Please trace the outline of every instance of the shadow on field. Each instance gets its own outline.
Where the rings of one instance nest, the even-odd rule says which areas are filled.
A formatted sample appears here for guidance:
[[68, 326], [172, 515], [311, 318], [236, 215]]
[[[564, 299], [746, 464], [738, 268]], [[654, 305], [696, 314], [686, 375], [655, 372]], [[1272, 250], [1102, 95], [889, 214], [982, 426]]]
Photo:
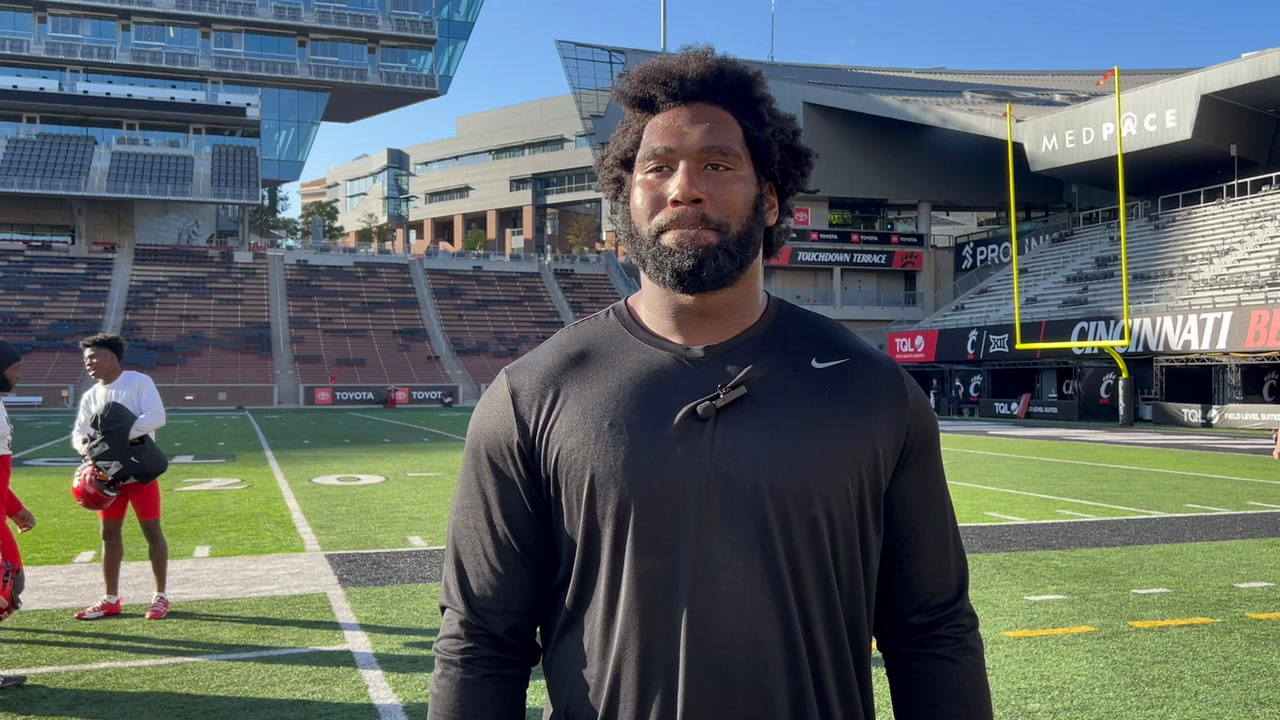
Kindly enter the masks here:
[[[292, 648], [241, 643], [222, 643], [188, 639], [149, 637], [96, 632], [61, 631], [41, 629], [25, 629], [6, 635], [5, 644], [11, 646], [21, 645], [93, 650], [110, 648], [113, 652], [143, 657], [115, 657], [119, 663], [155, 657], [164, 658], [214, 656], [278, 651]], [[386, 672], [403, 673], [431, 673], [434, 669], [434, 659], [430, 653], [436, 631], [392, 627], [396, 634], [420, 636], [424, 640], [404, 643], [405, 649], [421, 651], [413, 654], [385, 652], [375, 652], [380, 667]], [[356, 667], [351, 652], [344, 650], [318, 651], [232, 660], [210, 660], [211, 667], [227, 664], [265, 666], [291, 666], [317, 668]], [[335, 638], [331, 645], [342, 645], [342, 639]], [[365, 628], [373, 636], [378, 632]], [[32, 680], [38, 680], [41, 676], [36, 674]], [[33, 635], [46, 637], [22, 637]]]
[[[3, 697], [4, 716], [8, 718], [41, 717], [63, 717], [87, 720], [138, 720], [142, 718], [181, 718], [185, 720], [226, 720], [230, 718], [270, 718], [274, 720], [378, 720], [378, 710], [370, 703], [351, 703], [252, 697], [211, 696], [188, 693], [60, 688], [28, 684], [23, 687], [6, 690]], [[425, 717], [425, 704], [420, 704], [420, 710], [411, 706], [405, 708], [414, 713], [409, 717]], [[29, 682], [39, 682], [39, 678], [34, 678]]]

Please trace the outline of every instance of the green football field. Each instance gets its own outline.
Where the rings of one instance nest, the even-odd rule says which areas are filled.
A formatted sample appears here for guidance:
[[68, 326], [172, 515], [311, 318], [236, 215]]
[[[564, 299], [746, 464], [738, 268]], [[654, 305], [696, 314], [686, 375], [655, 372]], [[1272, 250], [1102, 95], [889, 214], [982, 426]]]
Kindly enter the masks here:
[[[69, 414], [15, 413], [14, 488], [37, 516], [38, 528], [20, 538], [29, 569], [27, 608], [0, 625], [0, 672], [27, 672], [28, 686], [0, 692], [0, 718], [75, 718], [125, 720], [144, 718], [425, 718], [440, 589], [425, 561], [443, 542], [469, 414], [464, 410], [329, 410], [174, 412], [159, 439], [175, 458], [163, 484], [174, 613], [163, 623], [142, 620], [150, 593], [145, 544], [132, 521], [126, 524], [125, 616], [86, 624], [71, 616], [101, 593], [96, 518], [70, 500]], [[973, 598], [981, 618], [998, 718], [1255, 720], [1280, 714], [1280, 527], [1280, 464], [1265, 456], [946, 433], [944, 456], [959, 520], [985, 549], [970, 555]], [[887, 680], [877, 655], [877, 701], [883, 718], [892, 717]], [[535, 670], [527, 716], [541, 717], [546, 688]], [[1019, 532], [1052, 540], [1026, 552]], [[1098, 537], [1128, 536], [1114, 548]]]

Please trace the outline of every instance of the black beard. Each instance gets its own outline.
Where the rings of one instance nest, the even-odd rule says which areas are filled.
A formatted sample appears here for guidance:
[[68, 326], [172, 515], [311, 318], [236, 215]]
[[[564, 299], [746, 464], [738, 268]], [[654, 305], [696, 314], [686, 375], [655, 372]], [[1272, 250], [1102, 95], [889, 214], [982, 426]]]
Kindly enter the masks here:
[[[764, 202], [758, 202], [753, 212], [736, 232], [725, 223], [714, 221], [702, 211], [690, 208], [642, 230], [635, 223], [628, 204], [620, 203], [617, 230], [627, 250], [629, 259], [654, 283], [672, 293], [690, 296], [710, 293], [731, 287], [741, 280], [760, 256], [766, 224]], [[661, 243], [661, 235], [673, 227], [682, 227], [695, 222], [719, 237], [715, 243], [681, 245], [673, 247]]]

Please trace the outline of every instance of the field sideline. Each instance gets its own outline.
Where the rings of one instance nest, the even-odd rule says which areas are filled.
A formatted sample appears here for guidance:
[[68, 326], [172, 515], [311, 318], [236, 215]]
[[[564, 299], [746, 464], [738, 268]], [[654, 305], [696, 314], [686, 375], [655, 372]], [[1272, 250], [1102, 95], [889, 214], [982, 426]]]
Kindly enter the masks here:
[[[89, 624], [70, 617], [100, 593], [96, 520], [69, 500], [69, 414], [16, 413], [14, 488], [38, 517], [39, 527], [20, 539], [30, 569], [26, 609], [0, 626], [0, 670], [31, 673], [30, 686], [0, 695], [0, 718], [78, 718], [134, 720], [141, 717], [424, 718], [438, 608], [439, 557], [469, 413], [464, 410], [362, 410], [174, 412], [160, 439], [176, 458], [163, 484], [174, 612], [163, 624], [141, 621], [151, 589], [144, 542], [132, 521], [126, 525], [125, 617]], [[1280, 690], [1269, 681], [1280, 658], [1275, 638], [1280, 625], [1280, 464], [1256, 451], [1265, 438], [1240, 435], [1210, 439], [1226, 446], [1215, 452], [1122, 438], [1115, 430], [1084, 428], [1116, 442], [1050, 440], [1043, 427], [944, 423], [944, 459], [970, 556], [974, 601], [982, 618], [999, 718], [1256, 718], [1280, 710]], [[528, 702], [530, 718], [540, 717], [546, 690], [536, 669]], [[876, 680], [881, 717], [892, 717], [882, 669]], [[1152, 694], [1147, 688], [1177, 684], [1177, 694]], [[1204, 433], [1176, 433], [1203, 442]]]

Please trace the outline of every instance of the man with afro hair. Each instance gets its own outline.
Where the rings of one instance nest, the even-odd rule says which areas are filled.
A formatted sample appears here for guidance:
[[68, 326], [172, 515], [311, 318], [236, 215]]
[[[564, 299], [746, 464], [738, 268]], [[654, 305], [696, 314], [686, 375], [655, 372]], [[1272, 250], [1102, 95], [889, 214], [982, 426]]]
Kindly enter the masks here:
[[943, 471], [936, 418], [923, 391], [896, 363], [835, 322], [766, 293], [762, 264], [786, 243], [793, 199], [807, 188], [815, 159], [795, 118], [778, 107], [761, 72], [708, 48], [658, 56], [619, 75], [611, 97], [626, 115], [596, 162], [602, 191], [615, 207], [619, 234], [643, 279], [638, 293], [568, 327], [502, 371], [479, 401], [471, 421], [449, 527], [429, 711], [430, 720], [524, 719], [531, 670], [540, 663], [547, 683], [545, 717], [561, 720], [869, 720], [873, 717], [872, 642], [883, 657], [897, 720], [991, 720], [992, 710], [978, 619], [969, 599], [967, 562]]

